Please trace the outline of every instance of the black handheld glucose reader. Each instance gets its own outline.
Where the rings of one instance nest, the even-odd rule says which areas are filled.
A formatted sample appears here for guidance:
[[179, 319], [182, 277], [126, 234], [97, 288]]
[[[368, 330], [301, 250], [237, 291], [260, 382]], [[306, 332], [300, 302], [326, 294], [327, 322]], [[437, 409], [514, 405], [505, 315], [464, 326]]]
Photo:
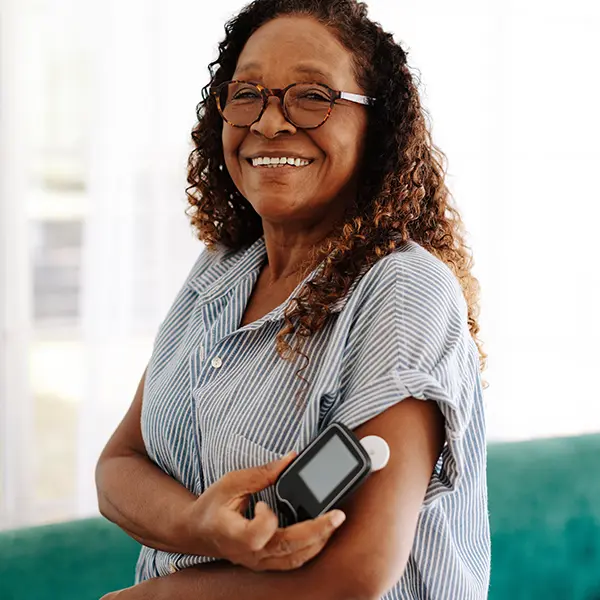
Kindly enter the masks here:
[[314, 518], [336, 507], [363, 483], [371, 472], [384, 467], [389, 457], [389, 448], [384, 440], [376, 436], [371, 436], [358, 440], [351, 430], [341, 423], [332, 423], [299, 454], [294, 460], [279, 476], [275, 484], [276, 497], [280, 510], [294, 523]]

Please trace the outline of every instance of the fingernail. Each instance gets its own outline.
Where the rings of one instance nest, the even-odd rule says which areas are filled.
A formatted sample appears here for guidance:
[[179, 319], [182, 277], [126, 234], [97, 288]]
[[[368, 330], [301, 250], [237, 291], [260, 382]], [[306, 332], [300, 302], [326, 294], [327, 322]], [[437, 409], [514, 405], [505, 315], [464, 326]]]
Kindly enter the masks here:
[[346, 517], [345, 513], [341, 511], [336, 511], [332, 513], [331, 517], [331, 521], [332, 525], [336, 528], [338, 527], [345, 521]]

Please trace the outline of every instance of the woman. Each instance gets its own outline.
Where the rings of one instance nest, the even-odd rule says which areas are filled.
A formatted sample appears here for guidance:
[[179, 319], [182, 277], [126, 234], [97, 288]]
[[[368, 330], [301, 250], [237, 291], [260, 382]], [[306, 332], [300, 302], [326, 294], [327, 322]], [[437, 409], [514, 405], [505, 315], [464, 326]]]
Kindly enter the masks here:
[[[206, 245], [158, 331], [152, 356], [128, 413], [108, 443], [96, 467], [100, 511], [142, 543], [135, 586], [104, 597], [121, 600], [171, 598], [452, 599], [486, 599], [490, 551], [485, 472], [485, 432], [480, 373], [485, 357], [477, 345], [477, 289], [458, 214], [450, 205], [439, 151], [432, 143], [404, 51], [379, 26], [368, 19], [365, 6], [353, 0], [256, 0], [229, 22], [200, 105], [188, 175], [191, 222]], [[270, 486], [297, 452], [332, 421], [343, 422], [360, 437], [374, 433], [388, 440], [392, 456], [386, 469], [372, 475], [340, 510], [291, 527], [277, 511]]]

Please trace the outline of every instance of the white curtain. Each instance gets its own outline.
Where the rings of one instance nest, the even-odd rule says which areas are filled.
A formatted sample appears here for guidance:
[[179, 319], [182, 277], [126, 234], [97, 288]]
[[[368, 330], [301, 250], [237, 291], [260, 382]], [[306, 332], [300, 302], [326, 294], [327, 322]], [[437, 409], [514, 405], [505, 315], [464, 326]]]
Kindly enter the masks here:
[[30, 306], [26, 211], [20, 209], [17, 200], [25, 197], [27, 146], [20, 124], [26, 123], [28, 106], [27, 97], [27, 73], [16, 65], [14, 55], [25, 56], [28, 41], [24, 20], [13, 5], [2, 5], [0, 12], [0, 463], [0, 523], [23, 524], [30, 510], [32, 482], [32, 457], [30, 451], [33, 417], [27, 378], [27, 357], [30, 334]]
[[[449, 156], [448, 182], [465, 221], [482, 289], [481, 335], [489, 356], [487, 403], [490, 439], [510, 439], [600, 431], [600, 398], [592, 378], [598, 363], [600, 273], [595, 233], [600, 215], [600, 197], [592, 175], [600, 161], [597, 70], [600, 9], [594, 0], [509, 2], [468, 0], [390, 3], [386, 0], [370, 0], [370, 13], [409, 50], [409, 62], [422, 80], [423, 101], [432, 118], [434, 142]], [[154, 332], [201, 247], [193, 237], [185, 215], [185, 165], [198, 102], [226, 22], [244, 3], [228, 0], [216, 4], [178, 0], [90, 0], [70, 3], [68, 12], [85, 35], [89, 69], [87, 172], [88, 197], [83, 240], [82, 309], [84, 383], [80, 399], [75, 514], [96, 513], [93, 471], [100, 450], [129, 406], [150, 353]], [[28, 121], [18, 102], [10, 102], [1, 129], [2, 157], [11, 159], [2, 166], [3, 301], [0, 375], [5, 516], [9, 506], [27, 522], [28, 473], [27, 434], [32, 416], [27, 401], [25, 357], [28, 329], [25, 212], [15, 193], [29, 156], [20, 149], [19, 124]], [[25, 50], [3, 21], [4, 65], [27, 64]], [[22, 3], [11, 0], [11, 16], [16, 23]], [[23, 72], [18, 94], [27, 93], [27, 74]], [[15, 70], [4, 68], [2, 90]]]
[[188, 138], [195, 119], [195, 105], [199, 98], [200, 78], [184, 81], [185, 73], [175, 67], [186, 59], [171, 52], [174, 41], [165, 30], [172, 10], [166, 4], [142, 0], [112, 1], [95, 5], [94, 24], [92, 129], [89, 182], [90, 203], [85, 235], [83, 319], [87, 357], [87, 376], [80, 431], [79, 470], [79, 506], [82, 512], [93, 510], [96, 500], [93, 478], [94, 466], [100, 451], [132, 400], [138, 382], [148, 359], [155, 330], [202, 246], [193, 236], [185, 215], [186, 159], [190, 149]]

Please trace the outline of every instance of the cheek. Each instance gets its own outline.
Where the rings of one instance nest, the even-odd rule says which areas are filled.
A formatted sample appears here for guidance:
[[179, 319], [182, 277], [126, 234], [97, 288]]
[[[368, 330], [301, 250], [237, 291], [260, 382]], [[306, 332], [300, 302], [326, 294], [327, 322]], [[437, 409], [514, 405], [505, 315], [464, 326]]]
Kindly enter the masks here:
[[236, 180], [240, 171], [239, 157], [238, 154], [239, 148], [245, 134], [243, 130], [238, 130], [231, 127], [223, 128], [222, 139], [223, 151], [226, 168], [228, 169], [232, 179]]
[[221, 138], [222, 138], [223, 151], [225, 156], [236, 160], [242, 142], [247, 134], [247, 130], [224, 125]]
[[321, 148], [322, 147], [332, 167], [340, 171], [340, 175], [344, 172], [344, 177], [348, 177], [353, 172], [357, 169], [362, 157], [362, 153], [364, 145], [364, 137], [365, 133], [363, 129], [358, 127], [347, 127], [337, 131], [335, 136], [331, 135], [323, 139]]

